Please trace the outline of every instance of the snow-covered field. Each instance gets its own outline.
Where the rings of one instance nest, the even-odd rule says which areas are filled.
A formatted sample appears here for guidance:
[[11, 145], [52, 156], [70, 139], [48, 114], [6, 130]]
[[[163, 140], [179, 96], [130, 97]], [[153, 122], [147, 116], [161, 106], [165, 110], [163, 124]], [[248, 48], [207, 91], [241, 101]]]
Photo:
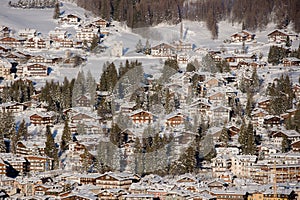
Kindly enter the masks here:
[[[132, 30], [122, 23], [114, 22], [115, 27], [111, 28], [111, 34], [104, 39], [103, 45], [109, 47], [115, 41], [122, 41], [124, 48], [124, 56], [120, 57], [111, 57], [108, 52], [98, 55], [89, 55], [86, 65], [79, 68], [71, 68], [55, 67], [53, 71], [47, 79], [54, 79], [62, 81], [65, 76], [69, 78], [75, 77], [80, 68], [86, 72], [90, 69], [96, 80], [99, 80], [102, 70], [103, 63], [108, 62], [114, 62], [118, 67], [120, 62], [124, 62], [127, 60], [138, 60], [142, 62], [146, 73], [152, 73], [157, 70], [162, 66], [162, 62], [160, 58], [155, 58], [135, 53], [135, 46], [140, 38], [144, 45], [148, 38], [152, 46], [156, 45], [162, 42], [171, 43], [175, 40], [178, 40], [180, 36], [180, 24], [174, 25], [164, 24], [160, 24], [154, 27], [148, 28], [143, 28]], [[11, 8], [7, 5], [9, 0], [2, 0], [0, 8], [0, 25], [5, 25], [11, 27], [16, 32], [21, 29], [28, 28], [34, 28], [44, 36], [48, 35], [49, 31], [58, 26], [57, 22], [52, 18], [54, 9], [21, 9]], [[211, 35], [204, 22], [198, 22], [184, 21], [183, 28], [184, 32], [183, 35], [185, 41], [193, 44], [195, 48], [214, 49], [219, 49], [224, 45], [223, 40], [230, 39], [230, 35], [241, 30], [241, 24], [232, 24], [231, 22], [223, 21], [219, 23], [219, 37], [216, 41], [211, 39]], [[276, 27], [274, 24], [270, 24], [265, 30], [255, 32], [257, 43], [247, 44], [249, 52], [262, 53], [266, 59], [270, 44], [267, 44], [267, 34]], [[64, 2], [60, 12], [67, 14], [77, 14], [85, 20], [91, 20], [94, 16], [90, 13], [72, 3]], [[225, 48], [229, 51], [241, 48], [242, 44], [225, 44]], [[67, 31], [74, 35], [75, 28], [67, 28]], [[293, 45], [298, 48], [299, 41], [293, 43]], [[64, 51], [54, 52], [60, 54], [64, 54]], [[42, 78], [41, 83], [46, 81]], [[36, 81], [40, 82], [38, 78]], [[70, 36], [75, 37], [75, 35]], [[272, 76], [277, 76], [273, 74]]]

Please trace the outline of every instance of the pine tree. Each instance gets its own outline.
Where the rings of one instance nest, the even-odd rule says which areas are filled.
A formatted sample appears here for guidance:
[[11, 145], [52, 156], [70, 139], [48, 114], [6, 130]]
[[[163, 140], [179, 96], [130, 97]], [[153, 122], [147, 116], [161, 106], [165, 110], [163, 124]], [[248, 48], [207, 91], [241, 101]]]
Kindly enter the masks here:
[[99, 40], [99, 36], [97, 35], [95, 35], [92, 40], [91, 43], [90, 47], [90, 51], [92, 51], [98, 46]]
[[136, 52], [138, 53], [142, 53], [144, 48], [142, 43], [140, 38], [136, 46]]
[[57, 169], [59, 164], [58, 154], [58, 150], [57, 150], [55, 142], [51, 132], [50, 126], [46, 126], [46, 134], [45, 151], [45, 155], [52, 159], [53, 159], [52, 165], [52, 169]]
[[226, 127], [223, 127], [221, 134], [219, 139], [222, 144], [226, 147], [228, 146], [228, 143], [230, 139], [229, 131], [228, 130]]
[[55, 4], [54, 11], [53, 19], [58, 19], [60, 15], [60, 6], [58, 0]]
[[64, 151], [68, 149], [69, 144], [71, 141], [72, 140], [71, 133], [69, 126], [68, 120], [67, 118], [64, 122], [64, 127], [61, 140], [61, 146], [60, 144], [61, 150], [62, 151]]
[[290, 38], [291, 37], [287, 36], [286, 41], [286, 47], [290, 47], [292, 45], [291, 42]]
[[288, 136], [284, 136], [282, 139], [282, 145], [281, 143], [282, 149], [282, 153], [284, 153], [288, 152], [291, 148], [291, 141], [286, 137]]
[[151, 55], [151, 45], [149, 41], [150, 40], [147, 40], [145, 46], [144, 50], [144, 54], [149, 55]]

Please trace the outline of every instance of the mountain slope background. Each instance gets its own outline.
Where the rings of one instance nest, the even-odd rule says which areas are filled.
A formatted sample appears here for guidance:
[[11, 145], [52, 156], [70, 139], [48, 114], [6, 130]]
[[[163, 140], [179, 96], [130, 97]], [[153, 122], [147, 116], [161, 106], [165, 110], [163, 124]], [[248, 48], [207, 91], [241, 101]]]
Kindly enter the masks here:
[[211, 31], [213, 39], [218, 37], [218, 21], [227, 20], [233, 23], [237, 22], [243, 24], [243, 28], [254, 31], [257, 30], [263, 30], [269, 22], [274, 22], [278, 28], [284, 28], [291, 23], [295, 32], [300, 32], [300, 0], [240, 0], [155, 0], [157, 1], [149, 0], [73, 0], [77, 5], [98, 15], [110, 21], [111, 19], [122, 22], [126, 22], [129, 27], [134, 28], [138, 28], [148, 26], [152, 26], [164, 22], [173, 23], [171, 24], [177, 23], [184, 19], [199, 21], [205, 21], [209, 30]]

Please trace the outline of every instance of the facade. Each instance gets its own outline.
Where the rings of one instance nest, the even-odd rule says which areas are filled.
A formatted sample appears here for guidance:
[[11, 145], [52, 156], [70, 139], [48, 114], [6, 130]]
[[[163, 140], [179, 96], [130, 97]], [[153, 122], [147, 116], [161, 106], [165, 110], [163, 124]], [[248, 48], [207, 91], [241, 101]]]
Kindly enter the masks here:
[[24, 76], [30, 76], [28, 77], [37, 76], [47, 76], [48, 74], [48, 68], [47, 66], [42, 64], [37, 63], [35, 64], [30, 64], [26, 66], [25, 67], [23, 72]]
[[48, 125], [52, 125], [54, 121], [54, 116], [50, 114], [42, 113], [44, 114], [36, 114], [38, 113], [31, 115], [30, 117], [30, 121], [33, 125], [37, 126], [35, 125], [44, 125], [44, 126]]

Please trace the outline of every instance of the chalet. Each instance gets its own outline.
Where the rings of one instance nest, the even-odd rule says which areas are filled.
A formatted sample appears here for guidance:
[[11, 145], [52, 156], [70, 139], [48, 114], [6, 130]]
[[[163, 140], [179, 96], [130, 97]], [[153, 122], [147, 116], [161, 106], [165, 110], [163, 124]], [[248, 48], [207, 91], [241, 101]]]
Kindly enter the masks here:
[[238, 126], [232, 125], [227, 127], [230, 137], [232, 137], [236, 135], [240, 132], [240, 128], [236, 127]]
[[8, 79], [8, 80], [12, 78], [11, 73], [12, 64], [6, 59], [5, 58], [1, 58], [0, 61], [0, 77], [5, 78], [3, 79]]
[[274, 144], [278, 146], [281, 146], [283, 138], [285, 137], [292, 142], [296, 142], [300, 140], [300, 133], [296, 132], [298, 131], [292, 130], [283, 130], [285, 131], [280, 131], [276, 132], [271, 135], [271, 139]]
[[209, 79], [207, 79], [204, 83], [205, 87], [209, 89], [211, 88], [220, 86], [221, 83], [217, 78], [213, 77]]
[[36, 113], [30, 116], [30, 121], [32, 124], [36, 126], [37, 125], [52, 125], [54, 121], [54, 115], [51, 113]]
[[11, 33], [11, 29], [9, 27], [5, 26], [0, 26], [0, 37], [9, 37]]
[[204, 115], [202, 116], [205, 116], [210, 113], [210, 109], [212, 105], [210, 103], [203, 101], [199, 100], [194, 102], [190, 105], [189, 112], [193, 115], [199, 114], [200, 113]]
[[88, 27], [83, 27], [79, 29], [76, 32], [76, 39], [79, 40], [83, 41], [92, 42], [92, 41], [95, 37], [99, 37], [99, 30], [98, 28]]
[[63, 200], [97, 200], [98, 198], [97, 199], [96, 195], [89, 193], [88, 194], [85, 190], [85, 193], [80, 193], [80, 190], [79, 193], [71, 193], [66, 196], [61, 197], [60, 199]]
[[14, 63], [25, 63], [27, 61], [27, 57], [17, 52], [11, 52], [7, 54], [3, 57], [6, 58], [9, 62]]
[[254, 109], [251, 114], [252, 120], [252, 121], [253, 126], [257, 126], [261, 125], [259, 126], [263, 125], [264, 121], [264, 118], [269, 115], [269, 113], [263, 109], [259, 108], [255, 109]]
[[100, 122], [101, 118], [90, 114], [82, 113], [79, 113], [75, 114], [75, 115], [71, 117], [71, 121], [72, 123], [91, 122]]
[[152, 194], [128, 194], [123, 196], [124, 200], [138, 200], [136, 199], [141, 200], [158, 200], [161, 198], [156, 197]]
[[27, 156], [32, 155], [45, 156], [44, 149], [45, 151], [45, 145], [44, 141], [18, 141], [16, 145], [16, 155], [21, 156]]
[[19, 36], [25, 39], [33, 38], [33, 37], [37, 36], [37, 31], [36, 29], [26, 28], [25, 29], [21, 29], [18, 33]]
[[10, 46], [2, 45], [0, 45], [0, 55], [3, 54], [10, 52], [12, 51], [10, 50], [12, 50]]
[[210, 188], [212, 190], [221, 190], [226, 188], [227, 184], [227, 183], [220, 179], [216, 179], [214, 180], [213, 180], [207, 183], [208, 188]]
[[46, 191], [50, 189], [52, 187], [49, 185], [36, 185], [34, 188], [34, 194], [37, 195], [41, 196], [46, 195]]
[[81, 18], [73, 14], [69, 14], [64, 16], [63, 16], [59, 19], [59, 23], [61, 24], [72, 25], [79, 25], [80, 21], [81, 23]]
[[93, 173], [89, 174], [85, 174], [80, 176], [80, 184], [85, 185], [96, 185], [96, 179], [100, 177], [101, 175], [102, 177], [102, 174], [96, 173]]
[[217, 107], [211, 108], [212, 114], [211, 119], [213, 120], [211, 121], [218, 122], [225, 122], [225, 123], [230, 121], [230, 116], [231, 108], [230, 108], [223, 106], [219, 106]]
[[240, 31], [242, 32], [235, 33], [232, 35], [231, 36], [231, 42], [250, 42], [254, 40], [255, 36], [256, 35], [245, 30]]
[[50, 39], [63, 39], [67, 37], [67, 31], [57, 28], [55, 28], [55, 30], [50, 31], [49, 34]]
[[284, 30], [275, 30], [273, 31], [267, 35], [268, 37], [268, 41], [271, 42], [281, 43], [282, 42], [286, 42], [287, 38], [289, 37], [290, 40], [296, 40], [298, 39], [298, 35], [294, 33], [291, 33]]
[[7, 102], [9, 103], [4, 103], [0, 104], [0, 112], [9, 112], [16, 113], [21, 112], [25, 110], [25, 105], [23, 103], [13, 102]]
[[211, 192], [212, 195], [216, 197], [217, 200], [242, 200], [246, 199], [247, 195], [248, 194], [244, 191], [234, 190], [229, 191], [231, 190], [225, 190], [227, 191], [221, 190], [215, 190]]
[[287, 67], [296, 66], [300, 66], [300, 59], [299, 59], [295, 57], [290, 57], [286, 58], [283, 58], [282, 61], [283, 66]]
[[79, 97], [75, 99], [75, 105], [78, 107], [91, 107], [91, 100], [90, 96], [86, 95], [83, 95], [79, 96]]
[[48, 68], [47, 66], [42, 64], [37, 63], [35, 64], [31, 64], [27, 65], [24, 69], [24, 73], [23, 71], [24, 76], [30, 76], [28, 77], [37, 76], [47, 76], [48, 74]]
[[130, 117], [135, 124], [149, 124], [153, 122], [154, 120], [154, 115], [151, 113], [147, 111], [140, 110], [136, 110], [138, 111], [135, 111], [129, 114]]
[[300, 85], [298, 84], [294, 84], [292, 87], [293, 91], [295, 94], [296, 99], [299, 100], [300, 100]]
[[174, 127], [184, 123], [185, 120], [184, 115], [183, 115], [180, 113], [176, 114], [173, 114], [167, 117], [166, 124], [167, 126]]
[[259, 100], [258, 100], [257, 104], [258, 108], [265, 109], [263, 110], [268, 110], [268, 108], [270, 104], [270, 99], [268, 98], [264, 98]]
[[102, 28], [106, 28], [108, 23], [106, 20], [100, 18], [94, 21], [93, 20], [93, 24], [97, 27], [100, 27], [100, 30]]
[[282, 124], [282, 118], [278, 116], [269, 115], [264, 118], [264, 123], [263, 121], [264, 126], [268, 127], [279, 126]]
[[210, 101], [208, 102], [214, 105], [219, 105], [223, 104], [223, 101], [224, 103], [226, 99], [225, 97], [225, 93], [223, 92], [217, 92], [213, 93], [207, 96], [208, 100]]
[[24, 44], [25, 39], [18, 38], [12, 37], [5, 37], [0, 39], [0, 43], [1, 45], [5, 45], [9, 46], [13, 48], [20, 47]]
[[54, 59], [51, 58], [45, 55], [38, 55], [36, 56], [32, 56], [28, 61], [28, 63], [35, 63], [46, 64], [50, 65], [54, 63]]
[[136, 178], [133, 174], [125, 173], [126, 172], [120, 173], [119, 173], [107, 172], [96, 179], [96, 185], [97, 185], [105, 189], [107, 189], [118, 188], [127, 190], [134, 181], [136, 181], [137, 176]]
[[300, 152], [300, 140], [296, 141], [291, 144], [291, 149], [292, 147], [293, 152]]
[[124, 190], [120, 189], [107, 189], [103, 190], [97, 194], [98, 198], [104, 200], [110, 200], [114, 199], [117, 200], [121, 198], [121, 196], [125, 195], [128, 193]]
[[7, 166], [1, 158], [0, 161], [0, 176], [5, 175], [6, 175], [6, 170]]
[[24, 47], [30, 49], [45, 49], [50, 47], [50, 41], [48, 41], [40, 37], [30, 37], [32, 38], [28, 38], [24, 43]]
[[175, 56], [176, 52], [176, 51], [175, 47], [174, 47], [170, 45], [165, 43], [161, 43], [161, 44], [155, 46], [151, 48], [151, 55], [157, 57], [171, 57]]
[[50, 159], [46, 157], [40, 156], [28, 155], [30, 156], [26, 156], [25, 158], [29, 164], [28, 171], [31, 172], [42, 172], [46, 171], [51, 170], [52, 166], [51, 167], [52, 163]]
[[69, 38], [56, 38], [52, 39], [50, 43], [52, 47], [57, 49], [62, 48], [72, 48], [73, 46], [73, 40]]
[[7, 169], [7, 175], [11, 175], [9, 176], [16, 175], [20, 175], [24, 174], [28, 172], [28, 162], [22, 157], [17, 157], [10, 153], [3, 153], [0, 155], [0, 159], [2, 159], [4, 163], [8, 166]]

